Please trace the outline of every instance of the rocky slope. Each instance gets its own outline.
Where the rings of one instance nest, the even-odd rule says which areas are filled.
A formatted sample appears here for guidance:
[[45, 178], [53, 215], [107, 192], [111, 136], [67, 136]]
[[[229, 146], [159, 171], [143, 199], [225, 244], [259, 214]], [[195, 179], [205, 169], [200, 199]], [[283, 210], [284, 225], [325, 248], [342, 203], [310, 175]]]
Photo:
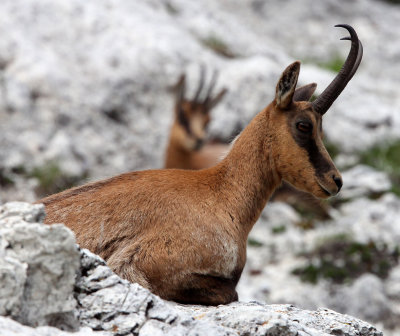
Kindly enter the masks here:
[[[290, 303], [304, 309], [330, 308], [378, 324], [389, 335], [400, 334], [400, 271], [397, 251], [400, 244], [399, 221], [399, 200], [391, 191], [399, 192], [400, 168], [396, 165], [389, 174], [359, 165], [360, 153], [379, 143], [400, 142], [399, 35], [400, 7], [379, 0], [336, 1], [288, 0], [284, 1], [230, 0], [219, 2], [211, 0], [192, 2], [182, 0], [146, 1], [98, 0], [79, 1], [23, 0], [1, 0], [0, 30], [4, 33], [0, 42], [0, 203], [17, 200], [30, 201], [74, 184], [131, 170], [161, 167], [172, 113], [173, 98], [171, 88], [181, 73], [186, 71], [192, 91], [196, 85], [201, 63], [220, 72], [218, 87], [226, 86], [230, 91], [214, 112], [209, 135], [228, 141], [260, 110], [271, 101], [280, 72], [296, 58], [302, 61], [300, 84], [317, 81], [319, 93], [334, 76], [335, 63], [341, 63], [348, 50], [348, 42], [338, 41], [346, 32], [332, 26], [337, 23], [349, 23], [356, 28], [364, 45], [364, 58], [359, 70], [347, 88], [324, 117], [324, 131], [329, 142], [340, 154], [334, 159], [344, 171], [344, 188], [340, 197], [328, 204], [329, 220], [323, 220], [301, 209], [278, 203], [268, 205], [251, 235], [247, 265], [239, 287], [240, 297], [246, 301], [255, 299], [272, 303]], [[21, 296], [22, 284], [14, 281], [11, 274], [7, 281], [16, 298]], [[15, 319], [22, 321], [21, 313], [10, 300], [7, 310]], [[52, 311], [40, 316], [23, 316], [27, 319], [53, 322]], [[10, 273], [24, 274], [24, 266], [8, 266]], [[340, 251], [348, 251], [352, 265], [348, 265]], [[374, 151], [369, 156], [376, 167], [379, 160]], [[58, 276], [49, 274], [48, 282]], [[65, 229], [59, 227], [60, 238]]]
[[60, 224], [48, 226], [41, 223], [44, 217], [44, 206], [24, 203], [8, 203], [0, 207], [0, 254], [1, 258], [0, 277], [2, 281], [0, 287], [0, 316], [0, 329], [3, 334], [26, 336], [56, 335], [65, 336], [70, 334], [61, 330], [75, 331], [74, 335], [225, 335], [332, 335], [350, 335], [379, 336], [383, 334], [372, 326], [360, 320], [325, 309], [314, 311], [301, 310], [291, 305], [267, 305], [255, 302], [247, 303], [240, 302], [216, 307], [186, 306], [164, 301], [138, 285], [121, 279], [108, 268], [102, 259], [86, 250], [81, 250], [79, 254], [72, 232]]

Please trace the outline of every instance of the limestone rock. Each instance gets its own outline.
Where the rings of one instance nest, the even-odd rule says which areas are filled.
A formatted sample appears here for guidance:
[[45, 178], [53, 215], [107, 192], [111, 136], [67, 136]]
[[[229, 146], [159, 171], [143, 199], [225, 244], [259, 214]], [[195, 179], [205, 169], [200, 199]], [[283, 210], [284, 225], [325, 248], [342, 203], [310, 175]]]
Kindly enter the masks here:
[[184, 305], [164, 301], [138, 285], [130, 283], [121, 279], [111, 272], [98, 257], [86, 250], [81, 250], [82, 266], [82, 276], [77, 284], [79, 315], [81, 323], [96, 330], [104, 330], [117, 333], [119, 335], [219, 335], [281, 335], [294, 336], [299, 334], [312, 336], [333, 334], [342, 335], [364, 335], [379, 336], [383, 334], [367, 323], [349, 316], [339, 314], [327, 309], [320, 309], [316, 311], [305, 311], [290, 305], [268, 305], [255, 302], [246, 303], [240, 302], [214, 307], [208, 307]]
[[358, 165], [342, 173], [343, 183], [343, 187], [341, 191], [338, 196], [341, 199], [349, 199], [364, 196], [377, 195], [388, 191], [391, 187], [391, 183], [389, 177], [385, 173], [377, 171], [369, 166], [362, 165]]
[[19, 203], [8, 203], [0, 208], [0, 276], [2, 280], [0, 286], [0, 314], [10, 316], [24, 324], [33, 326], [44, 325], [51, 325], [70, 330], [77, 328], [78, 324], [74, 313], [76, 304], [72, 291], [75, 281], [75, 275], [79, 267], [79, 255], [76, 247], [73, 233], [60, 223], [50, 226], [40, 223], [44, 217], [44, 206]]

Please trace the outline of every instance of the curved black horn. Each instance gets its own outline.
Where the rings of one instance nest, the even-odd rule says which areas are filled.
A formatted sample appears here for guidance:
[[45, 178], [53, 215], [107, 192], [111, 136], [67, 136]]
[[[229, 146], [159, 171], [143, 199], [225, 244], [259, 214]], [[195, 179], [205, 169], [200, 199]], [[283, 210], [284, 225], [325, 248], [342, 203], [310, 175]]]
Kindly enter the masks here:
[[202, 64], [200, 70], [200, 77], [199, 84], [197, 90], [193, 99], [193, 102], [197, 102], [202, 91], [204, 85], [205, 73], [205, 68], [204, 64]]
[[212, 76], [209, 87], [207, 91], [204, 99], [203, 104], [207, 104], [209, 102], [212, 91], [213, 90], [216, 83], [216, 82], [218, 75], [218, 71], [214, 71], [212, 75]]
[[322, 115], [327, 111], [343, 90], [349, 81], [356, 71], [361, 61], [362, 55], [362, 49], [360, 54], [359, 50], [362, 46], [354, 29], [350, 25], [344, 24], [339, 24], [334, 27], [340, 27], [344, 28], [348, 30], [350, 34], [350, 38], [344, 38], [344, 40], [351, 39], [351, 48], [348, 56], [340, 71], [334, 79], [318, 98], [312, 103], [314, 110]]
[[[359, 44], [359, 48], [357, 58], [352, 70], [347, 80], [346, 84], [349, 82], [354, 75], [357, 70], [360, 63], [362, 59], [363, 53], [363, 48], [362, 44], [360, 40], [358, 40]], [[342, 40], [347, 40], [351, 41], [351, 38], [349, 37], [346, 37], [341, 39]]]

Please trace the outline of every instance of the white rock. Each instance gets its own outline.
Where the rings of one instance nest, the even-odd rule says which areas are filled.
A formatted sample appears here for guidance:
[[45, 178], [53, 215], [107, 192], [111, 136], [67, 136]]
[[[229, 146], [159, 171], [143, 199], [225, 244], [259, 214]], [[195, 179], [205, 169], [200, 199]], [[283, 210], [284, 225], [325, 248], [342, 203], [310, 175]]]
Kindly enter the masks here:
[[384, 173], [376, 170], [368, 166], [362, 165], [358, 165], [342, 173], [343, 183], [343, 187], [341, 191], [338, 195], [340, 199], [348, 199], [382, 193], [390, 190], [392, 185], [388, 176]]
[[336, 294], [331, 296], [331, 301], [329, 306], [338, 311], [354, 316], [361, 316], [370, 321], [378, 322], [390, 319], [393, 313], [390, 306], [390, 301], [385, 293], [383, 280], [372, 274], [364, 274], [354, 281], [354, 283], [350, 286], [345, 286], [339, 289]]
[[109, 336], [111, 334], [100, 331], [93, 332], [90, 328], [81, 328], [80, 330], [73, 333], [59, 330], [61, 329], [46, 326], [34, 328], [27, 326], [22, 325], [15, 321], [10, 318], [0, 316], [0, 329], [4, 335], [11, 336]]
[[0, 207], [0, 253], [1, 259], [0, 278], [2, 278], [0, 298], [0, 314], [9, 315], [24, 324], [33, 326], [44, 325], [51, 325], [68, 329], [76, 329], [78, 325], [75, 314], [76, 301], [71, 293], [75, 283], [75, 275], [79, 268], [79, 255], [76, 247], [73, 233], [63, 225], [59, 224], [48, 226], [40, 223], [44, 217], [44, 207], [40, 205], [33, 205], [21, 203], [9, 203]]

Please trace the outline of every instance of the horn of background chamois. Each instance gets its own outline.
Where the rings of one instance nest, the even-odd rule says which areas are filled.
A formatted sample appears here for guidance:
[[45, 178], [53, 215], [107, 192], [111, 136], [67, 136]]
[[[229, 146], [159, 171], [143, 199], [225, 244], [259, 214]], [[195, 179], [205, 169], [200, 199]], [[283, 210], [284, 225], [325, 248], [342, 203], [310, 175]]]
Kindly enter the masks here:
[[312, 103], [314, 110], [322, 115], [327, 111], [346, 86], [348, 82], [354, 74], [358, 67], [361, 61], [362, 56], [359, 52], [361, 43], [360, 43], [356, 32], [350, 25], [344, 24], [339, 24], [334, 27], [340, 27], [344, 28], [348, 30], [350, 34], [350, 38], [344, 38], [344, 40], [351, 40], [351, 48], [347, 58], [341, 69], [337, 75], [334, 79], [318, 98]]
[[175, 86], [176, 96], [176, 104], [180, 105], [183, 100], [184, 100], [185, 92], [185, 74], [182, 74], [179, 78], [179, 79]]
[[209, 102], [211, 98], [211, 94], [213, 89], [214, 89], [218, 75], [218, 71], [214, 71], [212, 75], [210, 83], [208, 89], [204, 98], [203, 104], [207, 105]]
[[200, 72], [200, 77], [199, 84], [193, 99], [193, 102], [197, 102], [202, 91], [204, 85], [205, 73], [205, 66], [203, 65], [201, 65]]

